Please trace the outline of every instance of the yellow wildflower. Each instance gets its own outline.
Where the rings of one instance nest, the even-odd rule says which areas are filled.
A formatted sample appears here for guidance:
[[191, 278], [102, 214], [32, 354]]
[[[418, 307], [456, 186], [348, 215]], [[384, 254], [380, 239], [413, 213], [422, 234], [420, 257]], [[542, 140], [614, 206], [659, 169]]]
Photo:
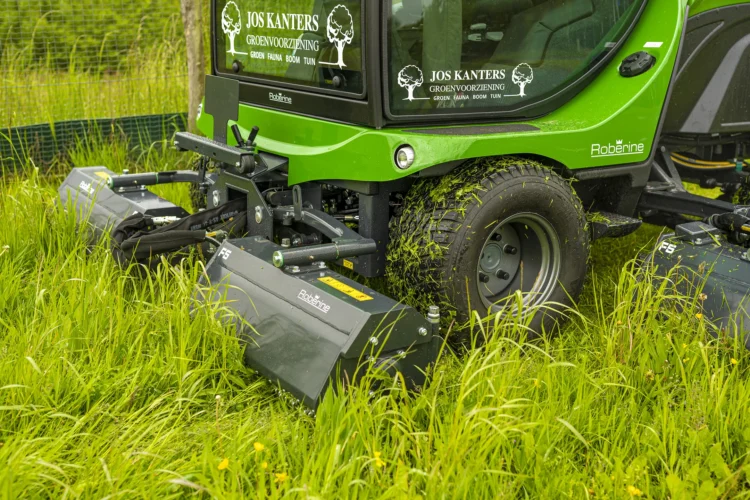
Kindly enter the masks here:
[[535, 379], [534, 378], [533, 383], [536, 388], [540, 388], [541, 385], [539, 379]]
[[736, 365], [738, 364], [738, 360], [734, 358], [731, 358], [730, 362], [732, 365]]
[[627, 491], [630, 496], [634, 497], [638, 497], [642, 496], [642, 491], [634, 486], [630, 485], [628, 486], [627, 487]]
[[228, 458], [224, 458], [220, 463], [218, 466], [219, 471], [220, 470], [224, 470], [228, 468], [229, 466], [229, 462]]
[[381, 458], [381, 452], [374, 452], [374, 458], [376, 467], [385, 467], [385, 463]]
[[274, 474], [275, 478], [274, 482], [277, 483], [281, 483], [285, 482], [288, 478], [288, 477], [287, 473], [283, 472], [281, 473], [276, 473]]
[[265, 448], [265, 447], [262, 443], [258, 442], [254, 442], [253, 445], [256, 452], [262, 452]]
[[699, 320], [703, 318], [703, 314], [702, 313], [698, 313], [694, 316]]
[[647, 380], [652, 381], [655, 379], [655, 374], [653, 370], [648, 370], [648, 372], [646, 372], [645, 377]]
[[685, 343], [682, 344], [683, 349], [687, 348], [688, 345]]
[[267, 469], [268, 467], [268, 463], [265, 461], [261, 463], [261, 467], [264, 469]]

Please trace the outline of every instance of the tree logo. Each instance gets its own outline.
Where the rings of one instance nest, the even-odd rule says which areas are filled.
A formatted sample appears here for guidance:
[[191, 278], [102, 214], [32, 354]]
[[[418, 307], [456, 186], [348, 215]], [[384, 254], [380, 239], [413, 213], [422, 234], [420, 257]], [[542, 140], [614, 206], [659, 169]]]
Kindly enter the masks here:
[[223, 32], [229, 37], [230, 43], [230, 49], [226, 52], [234, 56], [235, 55], [248, 55], [245, 53], [237, 52], [235, 49], [235, 39], [241, 30], [241, 14], [239, 8], [233, 1], [229, 1], [225, 6], [222, 12], [221, 21]]
[[353, 41], [354, 33], [354, 22], [350, 12], [345, 5], [339, 4], [330, 12], [327, 22], [327, 36], [329, 41], [336, 47], [338, 55], [338, 62], [319, 63], [326, 65], [338, 66], [342, 70], [346, 65], [343, 60], [344, 48]]
[[512, 82], [519, 86], [520, 94], [506, 95], [506, 97], [512, 97], [517, 96], [522, 97], [526, 97], [525, 91], [525, 87], [533, 81], [534, 77], [533, 69], [526, 63], [521, 63], [512, 71]]
[[408, 97], [404, 99], [409, 101], [420, 100], [427, 100], [430, 98], [414, 98], [414, 90], [419, 87], [424, 83], [424, 78], [423, 73], [420, 68], [414, 65], [407, 65], [398, 73], [398, 85], [408, 90]]

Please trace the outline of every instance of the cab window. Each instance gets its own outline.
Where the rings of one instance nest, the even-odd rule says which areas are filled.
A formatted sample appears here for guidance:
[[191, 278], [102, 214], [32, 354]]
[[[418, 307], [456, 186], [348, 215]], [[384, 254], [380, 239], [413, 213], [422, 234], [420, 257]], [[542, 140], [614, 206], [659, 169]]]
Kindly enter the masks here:
[[291, 85], [310, 87], [345, 93], [362, 94], [364, 90], [363, 78], [361, 0], [214, 0], [214, 13], [215, 59], [218, 73], [224, 76], [236, 76], [266, 80]]
[[645, 0], [391, 0], [389, 7], [388, 38], [389, 61], [388, 65], [389, 111], [394, 116], [467, 113], [482, 111], [510, 112], [551, 96], [586, 73], [624, 37]]

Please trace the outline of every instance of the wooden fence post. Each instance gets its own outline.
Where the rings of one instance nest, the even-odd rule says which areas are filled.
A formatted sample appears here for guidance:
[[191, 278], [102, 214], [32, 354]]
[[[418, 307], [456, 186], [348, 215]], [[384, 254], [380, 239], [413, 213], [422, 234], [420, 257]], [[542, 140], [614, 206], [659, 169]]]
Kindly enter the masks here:
[[183, 21], [186, 45], [189, 89], [188, 94], [188, 130], [194, 133], [198, 132], [196, 123], [198, 108], [205, 91], [205, 58], [202, 19], [201, 0], [181, 0], [181, 15]]

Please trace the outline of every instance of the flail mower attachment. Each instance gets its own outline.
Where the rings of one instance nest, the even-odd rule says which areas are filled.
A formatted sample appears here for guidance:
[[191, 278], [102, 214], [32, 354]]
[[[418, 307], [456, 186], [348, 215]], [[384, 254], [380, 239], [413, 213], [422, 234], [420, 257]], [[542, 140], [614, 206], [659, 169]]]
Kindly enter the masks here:
[[709, 322], [710, 330], [714, 336], [727, 334], [733, 337], [740, 336], [746, 347], [750, 350], [750, 249], [750, 207], [739, 207], [732, 213], [717, 214], [709, 217], [703, 222], [690, 222], [676, 226], [675, 233], [664, 236], [660, 239], [654, 252], [646, 258], [644, 268], [649, 269], [654, 266], [658, 277], [670, 276], [678, 292], [688, 297], [696, 297], [696, 312]]
[[[203, 158], [200, 170], [118, 175], [103, 167], [75, 168], [58, 190], [62, 204], [75, 210], [79, 221], [88, 221], [97, 237], [109, 234], [114, 255], [120, 264], [140, 263], [151, 267], [159, 255], [171, 255], [198, 244], [211, 257], [195, 297], [200, 301], [219, 302], [232, 313], [222, 317], [234, 324], [245, 345], [245, 363], [314, 410], [328, 387], [337, 380], [346, 385], [360, 377], [367, 368], [375, 367], [390, 375], [400, 373], [411, 388], [423, 385], [427, 368], [437, 359], [439, 344], [439, 310], [432, 308], [427, 319], [413, 309], [332, 271], [326, 263], [376, 253], [377, 243], [348, 228], [342, 220], [314, 207], [298, 186], [286, 190], [283, 171], [288, 163], [282, 158], [253, 151], [255, 130], [248, 141], [238, 140], [238, 148], [186, 133], [178, 134], [175, 143], [179, 150], [198, 152]], [[209, 194], [208, 209], [192, 214], [150, 192], [148, 185], [190, 181]], [[217, 169], [210, 173], [206, 171], [207, 158], [211, 158]], [[255, 180], [262, 179], [269, 188], [262, 192]]]

